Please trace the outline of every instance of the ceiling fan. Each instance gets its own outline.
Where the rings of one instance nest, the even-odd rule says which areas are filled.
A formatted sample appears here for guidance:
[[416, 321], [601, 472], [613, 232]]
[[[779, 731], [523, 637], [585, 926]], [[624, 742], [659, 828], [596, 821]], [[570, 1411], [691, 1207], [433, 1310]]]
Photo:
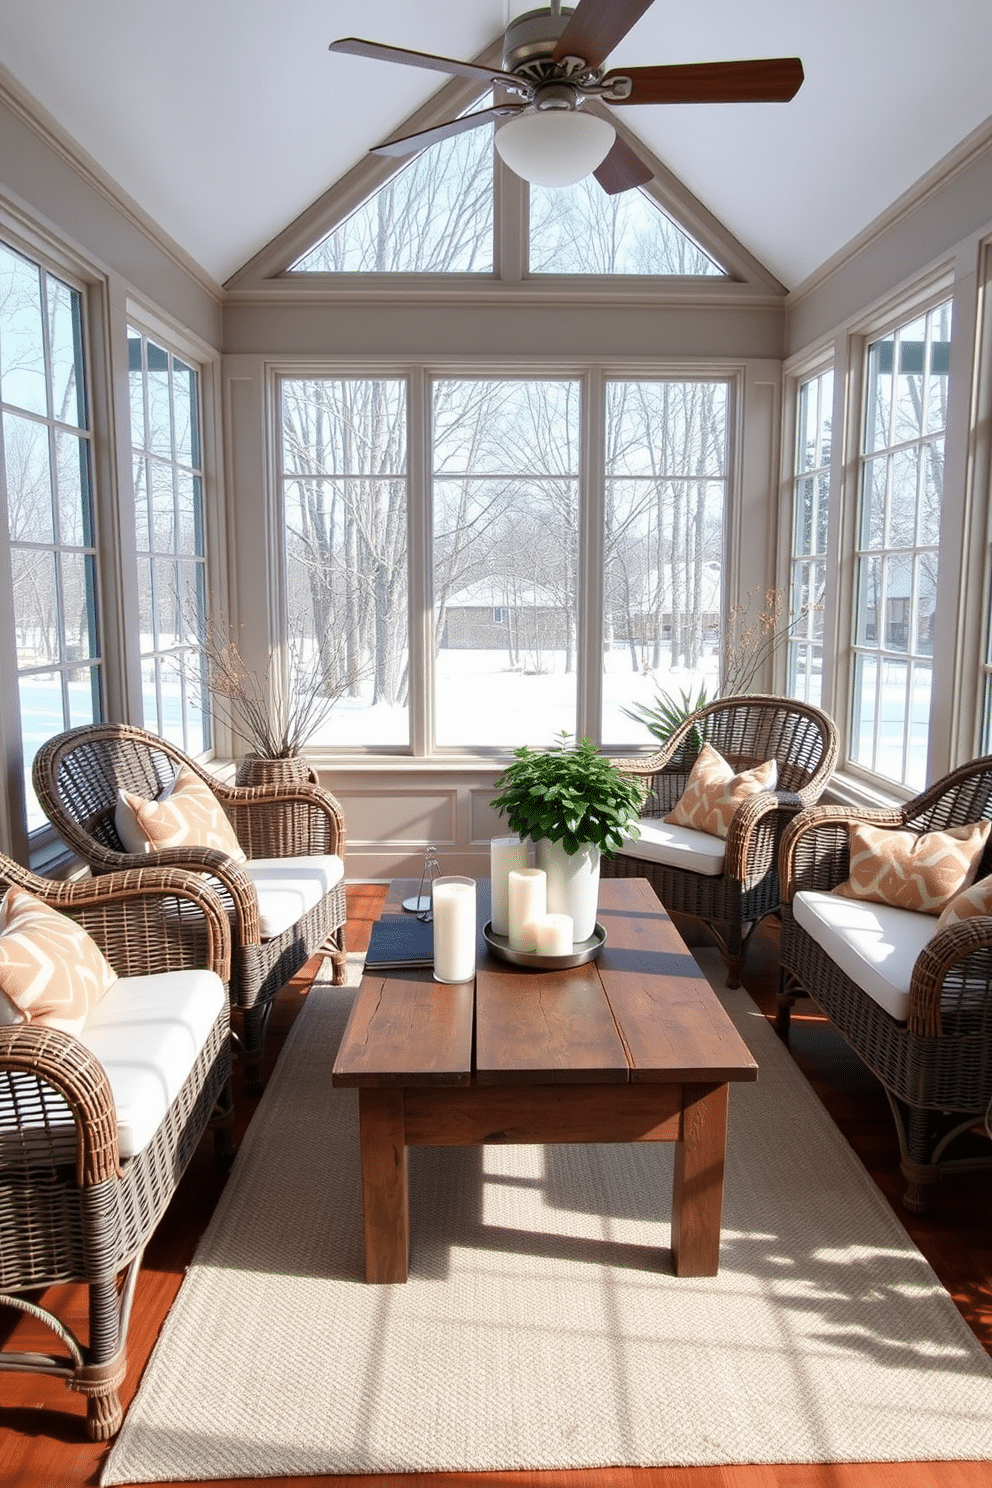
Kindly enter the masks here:
[[718, 62], [643, 66], [614, 71], [605, 70], [605, 60], [654, 0], [582, 0], [572, 9], [562, 9], [561, 0], [553, 0], [550, 6], [521, 14], [508, 25], [504, 39], [503, 68], [494, 68], [352, 37], [332, 41], [329, 50], [462, 76], [499, 87], [512, 96], [486, 108], [373, 147], [373, 153], [403, 156], [480, 126], [502, 121], [495, 138], [497, 150], [513, 171], [536, 184], [564, 187], [591, 173], [610, 195], [647, 183], [653, 172], [600, 112], [582, 111], [590, 99], [615, 107], [624, 105], [741, 102], [785, 102], [794, 97], [805, 77], [799, 57]]

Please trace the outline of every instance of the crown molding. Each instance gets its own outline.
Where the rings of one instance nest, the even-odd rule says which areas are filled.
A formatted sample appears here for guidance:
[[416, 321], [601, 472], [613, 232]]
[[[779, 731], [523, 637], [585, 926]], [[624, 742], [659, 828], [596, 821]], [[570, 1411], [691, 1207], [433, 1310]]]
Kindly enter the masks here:
[[510, 284], [490, 276], [437, 275], [429, 282], [424, 275], [384, 275], [370, 283], [370, 275], [303, 275], [299, 281], [279, 279], [227, 291], [227, 306], [277, 303], [323, 307], [339, 305], [352, 309], [362, 306], [401, 305], [405, 307], [444, 305], [498, 308], [511, 305], [566, 307], [601, 305], [617, 308], [668, 307], [710, 309], [717, 307], [783, 310], [783, 296], [754, 285], [725, 279], [643, 278], [627, 279], [592, 276], [539, 276]]
[[827, 284], [860, 254], [872, 246], [940, 192], [951, 179], [965, 171], [992, 149], [992, 116], [950, 151], [861, 231], [826, 260], [805, 280], [788, 293], [785, 300], [786, 311], [792, 310]]
[[100, 196], [144, 236], [148, 238], [179, 270], [190, 278], [219, 305], [223, 305], [225, 298], [223, 287], [166, 232], [65, 130], [4, 66], [0, 63], [0, 105], [5, 106], [51, 150], [66, 163], [88, 188]]

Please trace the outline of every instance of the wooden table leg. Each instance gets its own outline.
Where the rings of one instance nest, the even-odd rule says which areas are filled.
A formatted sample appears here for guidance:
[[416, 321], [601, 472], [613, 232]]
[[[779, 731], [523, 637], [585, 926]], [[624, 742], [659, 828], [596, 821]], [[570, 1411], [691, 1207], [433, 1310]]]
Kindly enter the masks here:
[[718, 1273], [726, 1143], [729, 1084], [715, 1085], [687, 1085], [683, 1093], [682, 1139], [676, 1144], [672, 1215], [672, 1245], [675, 1273], [681, 1276], [709, 1276]]
[[364, 1087], [359, 1090], [359, 1111], [366, 1281], [374, 1283], [406, 1282], [408, 1275], [409, 1223], [408, 1168], [404, 1128], [404, 1092], [402, 1088]]

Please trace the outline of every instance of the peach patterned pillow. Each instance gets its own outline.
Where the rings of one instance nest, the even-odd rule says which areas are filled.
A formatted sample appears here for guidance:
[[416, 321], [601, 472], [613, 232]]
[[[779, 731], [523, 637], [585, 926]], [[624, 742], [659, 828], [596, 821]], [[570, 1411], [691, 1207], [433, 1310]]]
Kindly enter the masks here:
[[834, 888], [833, 893], [845, 897], [871, 901], [938, 916], [947, 904], [972, 881], [990, 833], [992, 823], [983, 822], [920, 834], [906, 830], [881, 827], [862, 822], [849, 824], [850, 866], [848, 880]]
[[7, 1001], [0, 1021], [34, 1023], [79, 1035], [89, 1012], [118, 978], [96, 943], [83, 927], [17, 886], [10, 886], [0, 905], [0, 991]]
[[976, 916], [992, 916], [992, 875], [983, 878], [954, 897], [941, 912], [937, 925], [938, 930]]
[[736, 775], [731, 766], [715, 748], [704, 743], [692, 768], [684, 791], [665, 821], [723, 838], [727, 836], [733, 816], [743, 800], [750, 795], [775, 789], [777, 784], [777, 761], [772, 759]]
[[120, 798], [131, 810], [152, 851], [173, 847], [205, 847], [218, 849], [237, 862], [245, 862], [246, 855], [238, 842], [234, 829], [214, 794], [195, 772], [185, 765], [180, 768], [170, 795], [151, 801], [127, 791], [120, 791]]

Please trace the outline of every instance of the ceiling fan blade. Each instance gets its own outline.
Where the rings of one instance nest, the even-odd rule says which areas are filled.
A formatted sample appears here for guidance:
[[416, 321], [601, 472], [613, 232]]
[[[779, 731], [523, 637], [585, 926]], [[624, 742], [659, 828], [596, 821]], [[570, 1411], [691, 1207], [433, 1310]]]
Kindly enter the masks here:
[[609, 100], [612, 106], [667, 103], [784, 102], [794, 97], [804, 80], [802, 61], [794, 57], [691, 64], [680, 64], [638, 67], [608, 74], [603, 83], [622, 77], [630, 78], [633, 87], [629, 96]]
[[349, 37], [330, 42], [328, 49], [334, 52], [344, 53], [388, 62], [405, 64], [449, 74], [507, 84], [522, 92], [521, 78], [497, 68], [488, 68], [475, 64], [417, 51], [410, 50], [353, 37]]
[[645, 184], [653, 178], [653, 172], [626, 141], [617, 136], [616, 140], [602, 163], [592, 172], [604, 191], [610, 195], [615, 195]]
[[650, 6], [654, 0], [580, 0], [556, 45], [553, 56], [557, 63], [567, 56], [581, 57], [590, 67], [598, 68]]
[[370, 153], [398, 156], [408, 155], [444, 140], [510, 115], [525, 111], [528, 106], [524, 104], [503, 104], [454, 119], [414, 134], [394, 139], [373, 147]]

